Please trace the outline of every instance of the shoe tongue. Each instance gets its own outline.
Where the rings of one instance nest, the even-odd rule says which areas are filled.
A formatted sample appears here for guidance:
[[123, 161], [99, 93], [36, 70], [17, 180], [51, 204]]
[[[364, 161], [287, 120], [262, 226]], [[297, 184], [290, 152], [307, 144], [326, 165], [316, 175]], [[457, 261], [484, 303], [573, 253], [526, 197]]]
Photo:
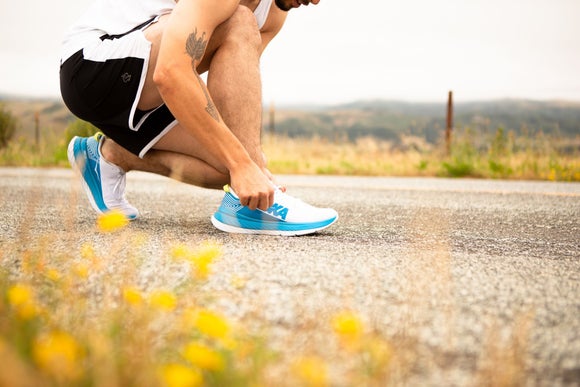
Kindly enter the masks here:
[[235, 197], [237, 199], [239, 199], [238, 195], [235, 192], [232, 187], [228, 184], [224, 185], [223, 189], [225, 193], [228, 193]]
[[93, 159], [99, 159], [100, 154], [99, 156], [98, 146], [94, 146], [91, 142], [87, 141], [87, 153], [88, 153], [90, 158]]

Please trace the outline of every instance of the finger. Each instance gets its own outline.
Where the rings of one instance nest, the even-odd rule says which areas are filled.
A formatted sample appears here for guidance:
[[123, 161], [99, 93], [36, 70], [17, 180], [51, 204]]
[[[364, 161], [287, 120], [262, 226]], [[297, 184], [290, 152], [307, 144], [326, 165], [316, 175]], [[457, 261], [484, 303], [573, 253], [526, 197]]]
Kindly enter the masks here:
[[269, 208], [275, 204], [275, 197], [276, 187], [271, 187], [267, 193], [267, 197], [268, 207], [266, 208]]
[[274, 203], [274, 196], [275, 190], [272, 188], [262, 195], [261, 196], [261, 200], [259, 208], [264, 211], [265, 211], [271, 207]]
[[245, 194], [241, 194], [236, 192], [239, 201], [241, 205], [245, 206], [249, 206], [251, 197], [250, 196]]
[[270, 206], [268, 202], [268, 196], [264, 194], [265, 195], [260, 195], [260, 199], [257, 205], [258, 208], [263, 211], [266, 211]]
[[268, 198], [268, 208], [270, 208], [273, 204], [274, 206], [275, 201], [274, 196], [275, 198], [275, 191], [273, 190], [269, 193]]
[[249, 197], [246, 206], [252, 210], [255, 210], [260, 207], [258, 207], [260, 203], [259, 197], [251, 196], [253, 197]]

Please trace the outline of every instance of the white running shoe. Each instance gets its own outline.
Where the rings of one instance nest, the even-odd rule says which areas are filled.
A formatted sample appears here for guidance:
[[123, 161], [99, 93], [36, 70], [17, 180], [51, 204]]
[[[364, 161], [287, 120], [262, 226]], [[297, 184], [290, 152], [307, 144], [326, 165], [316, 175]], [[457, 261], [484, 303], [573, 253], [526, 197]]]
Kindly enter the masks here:
[[231, 233], [260, 234], [290, 236], [310, 234], [328, 227], [338, 219], [338, 215], [335, 210], [328, 208], [318, 208], [310, 205], [285, 193], [278, 189], [275, 193], [273, 205], [265, 211], [257, 209], [253, 210], [241, 205], [239, 199], [229, 186], [224, 187], [225, 194], [220, 207], [211, 219], [214, 226], [220, 230]]
[[99, 213], [105, 213], [114, 209], [122, 212], [127, 218], [132, 220], [137, 218], [139, 214], [138, 210], [127, 202], [125, 197], [126, 175], [122, 169], [104, 159], [101, 154], [100, 149], [104, 140], [104, 134], [98, 133], [92, 137], [74, 137], [68, 145], [68, 158], [71, 166], [81, 174], [84, 188], [90, 203], [95, 210]]

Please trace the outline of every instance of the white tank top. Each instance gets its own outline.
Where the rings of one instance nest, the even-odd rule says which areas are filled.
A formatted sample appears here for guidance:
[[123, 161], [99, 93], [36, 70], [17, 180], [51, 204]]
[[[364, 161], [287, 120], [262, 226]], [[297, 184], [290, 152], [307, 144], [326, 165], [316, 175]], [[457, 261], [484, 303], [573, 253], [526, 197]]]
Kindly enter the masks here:
[[271, 5], [274, 0], [261, 0], [254, 12], [258, 25], [259, 29], [262, 29], [267, 19]]
[[[170, 13], [176, 5], [176, 0], [96, 0], [76, 23], [71, 26], [64, 37], [61, 57], [63, 62], [76, 52], [100, 37], [104, 35], [115, 35], [124, 33], [146, 21], [160, 15]], [[266, 22], [273, 0], [261, 0], [254, 12], [258, 26], [261, 30]]]

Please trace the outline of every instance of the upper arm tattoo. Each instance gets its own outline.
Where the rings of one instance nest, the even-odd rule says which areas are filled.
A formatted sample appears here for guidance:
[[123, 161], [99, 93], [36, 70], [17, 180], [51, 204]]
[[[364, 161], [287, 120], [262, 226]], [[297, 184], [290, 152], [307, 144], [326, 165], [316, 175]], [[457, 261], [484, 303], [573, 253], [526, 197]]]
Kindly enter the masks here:
[[201, 61], [204, 53], [207, 46], [206, 34], [204, 31], [198, 39], [197, 32], [197, 27], [194, 32], [189, 35], [186, 42], [186, 51], [188, 55], [192, 58], [192, 66], [195, 71], [196, 61]]
[[216, 107], [212, 101], [205, 85], [203, 81], [197, 72], [196, 65], [202, 60], [208, 41], [206, 38], [206, 33], [204, 32], [198, 37], [197, 27], [187, 38], [185, 48], [187, 53], [191, 60], [192, 69], [199, 82], [207, 101], [206, 110], [211, 117], [220, 123], [220, 117]]

